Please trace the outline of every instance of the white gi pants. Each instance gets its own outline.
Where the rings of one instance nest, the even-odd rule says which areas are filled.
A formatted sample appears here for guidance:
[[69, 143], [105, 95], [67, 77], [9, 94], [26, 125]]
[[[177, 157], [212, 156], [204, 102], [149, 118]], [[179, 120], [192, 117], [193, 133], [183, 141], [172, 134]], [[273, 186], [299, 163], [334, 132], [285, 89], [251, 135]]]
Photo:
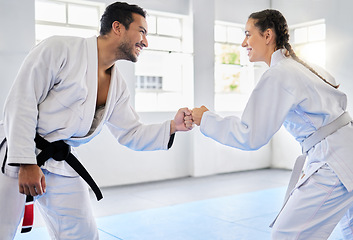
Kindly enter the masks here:
[[294, 190], [288, 201], [276, 221], [272, 229], [272, 240], [327, 240], [338, 222], [342, 219], [341, 226], [343, 230], [345, 240], [353, 240], [352, 230], [353, 230], [351, 213], [353, 213], [351, 208], [353, 203], [353, 192], [348, 192], [334, 172], [325, 164], [316, 172], [302, 185]]
[[[85, 240], [95, 240], [99, 239], [97, 227], [92, 212], [88, 187], [85, 181], [80, 177], [66, 177], [54, 174], [43, 169], [47, 186], [45, 194], [34, 198], [35, 206], [39, 209], [48, 229], [51, 239], [60, 240], [78, 239]], [[25, 195], [19, 193], [18, 186], [18, 179], [9, 177], [0, 172], [0, 232], [2, 240], [12, 240], [16, 233], [19, 224], [23, 215], [25, 200]], [[26, 235], [31, 233], [22, 233]]]

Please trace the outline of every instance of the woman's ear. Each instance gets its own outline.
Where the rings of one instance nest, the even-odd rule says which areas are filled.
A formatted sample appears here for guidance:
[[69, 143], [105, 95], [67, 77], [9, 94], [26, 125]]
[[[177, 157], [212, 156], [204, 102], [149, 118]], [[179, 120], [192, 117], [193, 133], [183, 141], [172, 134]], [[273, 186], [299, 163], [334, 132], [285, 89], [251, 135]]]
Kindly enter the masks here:
[[276, 35], [275, 34], [273, 30], [269, 28], [270, 29], [267, 29], [264, 33], [264, 35], [266, 40], [266, 44], [270, 44], [274, 42], [275, 42]]

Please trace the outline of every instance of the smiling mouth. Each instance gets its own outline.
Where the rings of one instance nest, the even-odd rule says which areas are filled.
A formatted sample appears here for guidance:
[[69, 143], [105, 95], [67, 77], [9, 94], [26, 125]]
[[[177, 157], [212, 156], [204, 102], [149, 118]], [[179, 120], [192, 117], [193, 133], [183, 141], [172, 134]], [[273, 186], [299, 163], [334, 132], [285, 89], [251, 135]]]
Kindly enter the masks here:
[[247, 48], [247, 51], [248, 55], [249, 55], [252, 49], [251, 48]]
[[136, 43], [136, 48], [135, 48], [137, 52], [138, 56], [139, 55], [143, 48], [141, 45], [137, 44]]

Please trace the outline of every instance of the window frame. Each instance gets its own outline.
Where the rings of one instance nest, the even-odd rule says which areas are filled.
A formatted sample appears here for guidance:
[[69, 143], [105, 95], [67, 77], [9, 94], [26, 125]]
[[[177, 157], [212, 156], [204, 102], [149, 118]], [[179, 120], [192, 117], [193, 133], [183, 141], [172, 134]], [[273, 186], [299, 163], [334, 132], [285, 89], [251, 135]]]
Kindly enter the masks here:
[[[319, 20], [310, 21], [290, 26], [289, 27], [290, 32], [292, 36], [294, 36], [292, 40], [291, 41], [294, 52], [298, 55], [298, 57], [305, 61], [312, 62], [310, 63], [316, 64], [322, 67], [325, 67], [326, 63], [326, 30], [327, 28], [325, 19], [317, 19]], [[295, 35], [295, 30], [300, 29], [306, 28], [307, 33], [308, 32], [310, 28], [320, 24], [325, 24], [324, 36], [322, 39], [310, 40], [308, 36], [306, 40], [307, 41], [302, 41], [298, 43], [296, 42]], [[316, 62], [314, 58], [310, 59], [306, 56], [302, 56], [298, 50], [298, 48], [301, 48], [310, 45], [316, 44], [320, 44], [322, 42], [324, 50], [320, 52], [323, 53], [323, 56], [319, 58], [322, 60], [320, 64], [320, 62]]]
[[[61, 27], [73, 29], [92, 30], [97, 32], [97, 36], [99, 34], [100, 26], [100, 18], [104, 12], [105, 7], [106, 7], [104, 3], [88, 1], [74, 0], [35, 0], [35, 4], [37, 4], [37, 2], [47, 2], [64, 4], [65, 6], [65, 23], [57, 22], [53, 21], [39, 20], [35, 18], [36, 32], [35, 37], [36, 35], [36, 43], [40, 42], [40, 41], [44, 39], [38, 39], [37, 29], [37, 25], [53, 27]], [[97, 8], [98, 20], [97, 26], [84, 25], [76, 24], [69, 23], [69, 5], [71, 5], [84, 6], [84, 7], [88, 6]]]
[[[238, 112], [243, 110], [250, 95], [252, 91], [255, 86], [255, 72], [257, 68], [255, 64], [250, 62], [248, 59], [245, 49], [242, 48], [242, 43], [245, 35], [245, 33], [241, 39], [240, 37], [238, 42], [229, 41], [228, 36], [225, 37], [228, 38], [224, 41], [218, 41], [216, 35], [214, 40], [215, 48], [215, 75], [214, 79], [215, 83], [215, 87], [214, 91], [215, 97], [215, 110], [219, 112]], [[216, 47], [217, 44], [225, 44], [229, 46], [234, 46], [239, 48], [240, 60], [240, 64], [233, 64], [221, 63], [217, 62]], [[225, 71], [228, 72], [234, 71], [234, 75], [239, 74], [239, 84], [236, 88], [226, 90], [223, 87], [223, 90], [219, 90], [220, 88], [220, 84], [216, 82], [220, 80], [217, 75], [220, 72], [224, 73]], [[244, 33], [245, 31], [245, 25], [236, 23], [220, 21], [215, 21], [215, 29], [219, 26], [223, 26], [227, 29], [228, 28], [238, 28], [242, 30], [241, 32]], [[226, 35], [230, 32], [226, 29]], [[230, 89], [232, 87], [229, 85]]]

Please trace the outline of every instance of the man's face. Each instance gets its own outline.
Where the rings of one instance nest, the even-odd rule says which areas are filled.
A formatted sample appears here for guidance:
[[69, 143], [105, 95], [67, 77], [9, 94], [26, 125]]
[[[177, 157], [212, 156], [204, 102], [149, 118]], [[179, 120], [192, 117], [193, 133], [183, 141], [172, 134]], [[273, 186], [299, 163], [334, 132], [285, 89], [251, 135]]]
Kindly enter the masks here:
[[134, 21], [130, 24], [128, 29], [124, 33], [123, 39], [121, 43], [118, 48], [118, 51], [123, 55], [123, 59], [128, 60], [134, 62], [136, 62], [141, 51], [144, 47], [148, 47], [147, 34], [147, 23], [145, 18], [139, 14], [133, 13], [133, 17]]

